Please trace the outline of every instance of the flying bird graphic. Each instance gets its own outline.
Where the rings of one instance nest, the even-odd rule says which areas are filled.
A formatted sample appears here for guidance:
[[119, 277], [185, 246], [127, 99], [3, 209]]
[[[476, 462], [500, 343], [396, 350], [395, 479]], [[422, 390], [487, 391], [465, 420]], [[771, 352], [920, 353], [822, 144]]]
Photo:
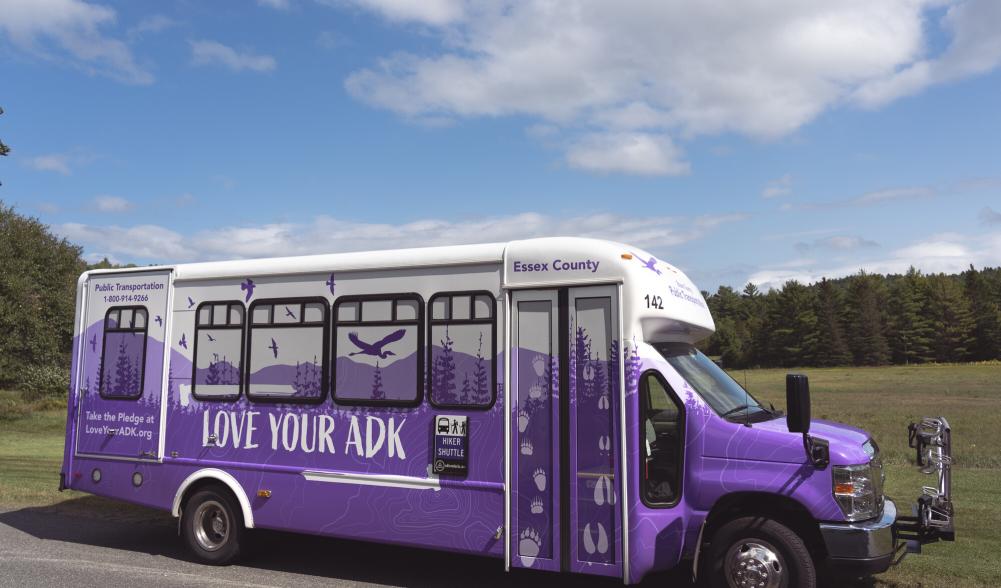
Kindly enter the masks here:
[[206, 334], [208, 338], [209, 341], [212, 342], [216, 341], [216, 337], [215, 339], [211, 334]]
[[180, 346], [186, 349], [188, 348], [188, 345], [186, 340], [186, 336], [183, 332], [179, 344]]
[[279, 348], [274, 338], [271, 338], [271, 344], [268, 348], [272, 350], [275, 358], [277, 358], [278, 354], [278, 350]]
[[90, 341], [91, 346], [92, 348], [92, 352], [96, 352], [96, 335], [97, 334], [93, 335]]
[[248, 277], [245, 281], [240, 284], [242, 291], [246, 291], [245, 302], [249, 302], [252, 296], [255, 288], [255, 284], [253, 280]]
[[661, 271], [655, 267], [655, 266], [658, 261], [655, 257], [651, 256], [649, 260], [644, 260], [639, 256], [634, 253], [633, 256], [644, 265], [645, 268], [655, 272], [657, 275], [661, 275]]
[[376, 343], [370, 344], [366, 343], [359, 338], [357, 332], [350, 332], [348, 336], [349, 340], [361, 350], [348, 354], [352, 356], [361, 354], [375, 356], [383, 359], [396, 354], [388, 350], [383, 350], [383, 347], [391, 343], [398, 341], [404, 337], [406, 333], [405, 329], [399, 329], [384, 337]]
[[192, 308], [195, 305], [195, 301], [189, 296], [187, 297], [188, 305], [188, 309]]
[[327, 285], [332, 296], [335, 294], [335, 274], [331, 273], [329, 278], [326, 282], [326, 286]]
[[161, 326], [164, 324], [160, 315], [156, 315], [155, 317], [155, 321]]
[[294, 313], [292, 312], [288, 306], [285, 306], [285, 315], [293, 319], [294, 320], [298, 320]]

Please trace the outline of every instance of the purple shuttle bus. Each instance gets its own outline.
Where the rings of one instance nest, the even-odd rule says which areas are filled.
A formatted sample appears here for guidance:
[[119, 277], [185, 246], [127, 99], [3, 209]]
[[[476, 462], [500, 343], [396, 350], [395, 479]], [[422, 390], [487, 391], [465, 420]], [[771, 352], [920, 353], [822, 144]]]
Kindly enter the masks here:
[[884, 496], [879, 447], [864, 430], [811, 418], [805, 377], [788, 376], [788, 416], [762, 405], [692, 345], [713, 333], [714, 323], [700, 292], [678, 268], [632, 246], [590, 239], [552, 238], [494, 244], [91, 271], [79, 279], [62, 487], [167, 510], [180, 519], [180, 534], [200, 561], [220, 565], [236, 559], [247, 529], [266, 528], [491, 556], [504, 566], [610, 576], [632, 585], [651, 572], [686, 565], [713, 586], [813, 586], [819, 573], [877, 574], [922, 544], [953, 537], [948, 422], [936, 417], [911, 426], [911, 441], [925, 470], [939, 477], [906, 511]]

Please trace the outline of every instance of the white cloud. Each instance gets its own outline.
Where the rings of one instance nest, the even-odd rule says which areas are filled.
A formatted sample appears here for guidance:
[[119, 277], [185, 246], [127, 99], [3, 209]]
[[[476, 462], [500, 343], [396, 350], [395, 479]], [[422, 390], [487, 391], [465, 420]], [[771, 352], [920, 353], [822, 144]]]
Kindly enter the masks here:
[[140, 38], [146, 34], [156, 34], [168, 29], [177, 25], [176, 21], [162, 14], [155, 14], [144, 18], [135, 25], [129, 29], [127, 33], [130, 40], [134, 40]]
[[860, 249], [875, 248], [879, 247], [879, 243], [858, 236], [842, 235], [835, 235], [824, 238], [817, 239], [810, 243], [800, 242], [795, 245], [796, 249], [802, 253], [817, 249], [825, 249], [841, 251], [848, 251]]
[[94, 198], [94, 206], [100, 211], [114, 213], [125, 212], [133, 208], [133, 204], [126, 199], [120, 197], [107, 195], [101, 195]]
[[886, 256], [835, 265], [812, 264], [806, 267], [788, 268], [779, 264], [757, 271], [748, 280], [763, 288], [780, 288], [785, 281], [794, 279], [803, 283], [817, 282], [821, 277], [836, 278], [854, 274], [861, 270], [873, 273], [904, 273], [911, 265], [926, 273], [959, 273], [967, 269], [972, 264], [977, 267], [992, 266], [1001, 266], [1001, 231], [974, 236], [946, 233], [893, 250]]
[[88, 73], [104, 75], [127, 83], [148, 84], [154, 81], [153, 74], [137, 63], [129, 46], [120, 40], [108, 36], [102, 31], [115, 25], [116, 13], [112, 8], [79, 0], [0, 0], [0, 29], [17, 49], [43, 59], [68, 63]]
[[291, 0], [257, 0], [258, 5], [267, 7], [272, 8], [278, 10], [286, 10], [290, 8], [291, 4]]
[[[993, 49], [1001, 35], [996, 18], [988, 18], [1001, 4], [994, 0], [844, 0], [837, 2], [803, 2], [798, 0], [734, 3], [722, 10], [717, 3], [680, 0], [626, 0], [615, 2], [525, 0], [490, 3], [402, 0], [358, 0], [353, 3], [394, 21], [413, 21], [440, 41], [440, 48], [428, 54], [397, 53], [349, 75], [344, 85], [359, 100], [413, 119], [431, 115], [461, 118], [518, 116], [559, 125], [575, 134], [645, 132], [675, 139], [731, 132], [767, 139], [791, 134], [826, 110], [848, 103], [866, 89], [926, 60], [932, 28], [943, 4], [950, 5], [944, 23], [952, 41], [947, 54], [963, 57], [938, 60], [943, 79], [957, 79], [995, 68]], [[647, 165], [620, 166], [619, 171], [646, 173]], [[971, 65], [978, 53], [987, 56]]]
[[433, 25], [445, 25], [458, 20], [465, 14], [464, 6], [465, 2], [453, 0], [318, 0], [322, 3], [331, 4], [341, 4], [346, 2], [377, 13], [391, 21], [410, 21]]
[[177, 262], [210, 259], [248, 258], [440, 245], [492, 242], [552, 235], [571, 235], [602, 238], [627, 242], [635, 246], [657, 251], [702, 238], [723, 224], [743, 220], [745, 215], [734, 214], [691, 218], [675, 217], [629, 217], [612, 214], [596, 214], [574, 217], [550, 216], [533, 213], [523, 213], [514, 215], [456, 220], [426, 219], [400, 224], [354, 222], [321, 215], [309, 223], [277, 223], [243, 226], [225, 226], [188, 235], [153, 225], [130, 227], [89, 225], [69, 223], [55, 227], [59, 233], [84, 246], [86, 251], [99, 251], [135, 261]]
[[642, 175], [679, 175], [689, 173], [690, 165], [683, 160], [681, 152], [666, 135], [656, 135], [645, 133], [606, 133], [588, 135], [570, 145], [566, 154], [566, 161], [572, 167], [601, 173], [618, 172]]
[[933, 58], [917, 60], [886, 76], [870, 80], [859, 87], [853, 96], [857, 102], [868, 107], [877, 107], [902, 97], [915, 94], [930, 86], [945, 83], [991, 71], [1001, 63], [1001, 36], [999, 26], [1001, 22], [1001, 3], [996, 0], [968, 0], [960, 2], [952, 2], [940, 24], [951, 35], [951, 42], [941, 55]]
[[34, 170], [39, 171], [55, 172], [64, 175], [69, 175], [71, 172], [68, 156], [61, 154], [49, 154], [32, 157], [26, 160], [26, 164]]
[[277, 63], [274, 57], [267, 55], [256, 55], [249, 52], [241, 52], [219, 42], [208, 40], [190, 41], [192, 56], [192, 63], [196, 65], [222, 65], [234, 71], [249, 70], [259, 72], [270, 72], [276, 68]]
[[769, 181], [768, 183], [762, 192], [762, 197], [769, 199], [782, 196], [786, 196], [792, 193], [792, 182], [793, 180], [791, 174], [785, 174], [779, 178]]

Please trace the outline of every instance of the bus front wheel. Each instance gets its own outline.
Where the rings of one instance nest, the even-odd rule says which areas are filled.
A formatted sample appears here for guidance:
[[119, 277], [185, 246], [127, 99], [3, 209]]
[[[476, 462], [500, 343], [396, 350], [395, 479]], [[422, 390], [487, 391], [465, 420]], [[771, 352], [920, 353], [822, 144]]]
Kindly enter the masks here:
[[188, 500], [182, 514], [182, 534], [189, 549], [196, 558], [203, 563], [214, 565], [225, 565], [236, 559], [240, 551], [240, 545], [244, 531], [241, 515], [233, 498], [228, 492], [214, 488], [207, 488], [198, 491]]
[[714, 588], [738, 588], [748, 586], [764, 588], [816, 588], [816, 571], [812, 557], [802, 539], [788, 527], [774, 520], [761, 517], [741, 517], [726, 523], [717, 530], [711, 541], [710, 556], [708, 560], [710, 585]]

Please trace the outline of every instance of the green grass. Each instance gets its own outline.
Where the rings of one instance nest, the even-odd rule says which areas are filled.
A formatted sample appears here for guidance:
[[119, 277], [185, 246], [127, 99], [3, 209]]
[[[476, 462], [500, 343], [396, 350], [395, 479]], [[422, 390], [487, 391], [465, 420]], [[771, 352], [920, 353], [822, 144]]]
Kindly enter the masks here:
[[[909, 555], [900, 566], [876, 578], [875, 587], [1001, 587], [1001, 364], [979, 364], [905, 367], [808, 369], [794, 370], [810, 376], [813, 416], [857, 425], [869, 431], [880, 444], [887, 467], [887, 493], [906, 509], [917, 496], [922, 485], [933, 484], [933, 477], [921, 475], [912, 464], [913, 455], [906, 442], [906, 424], [925, 416], [946, 415], [952, 425], [956, 466], [954, 472], [954, 495], [957, 507], [957, 542], [926, 545], [922, 555]], [[72, 492], [56, 492], [63, 448], [65, 410], [10, 412], [0, 419], [0, 507], [42, 506], [51, 509], [64, 509], [84, 515], [124, 517], [139, 520], [153, 512], [96, 498], [70, 500], [84, 495]], [[753, 396], [784, 409], [784, 370], [751, 370], [732, 372], [737, 381], [746, 381]], [[0, 402], [17, 395], [0, 391]]]

